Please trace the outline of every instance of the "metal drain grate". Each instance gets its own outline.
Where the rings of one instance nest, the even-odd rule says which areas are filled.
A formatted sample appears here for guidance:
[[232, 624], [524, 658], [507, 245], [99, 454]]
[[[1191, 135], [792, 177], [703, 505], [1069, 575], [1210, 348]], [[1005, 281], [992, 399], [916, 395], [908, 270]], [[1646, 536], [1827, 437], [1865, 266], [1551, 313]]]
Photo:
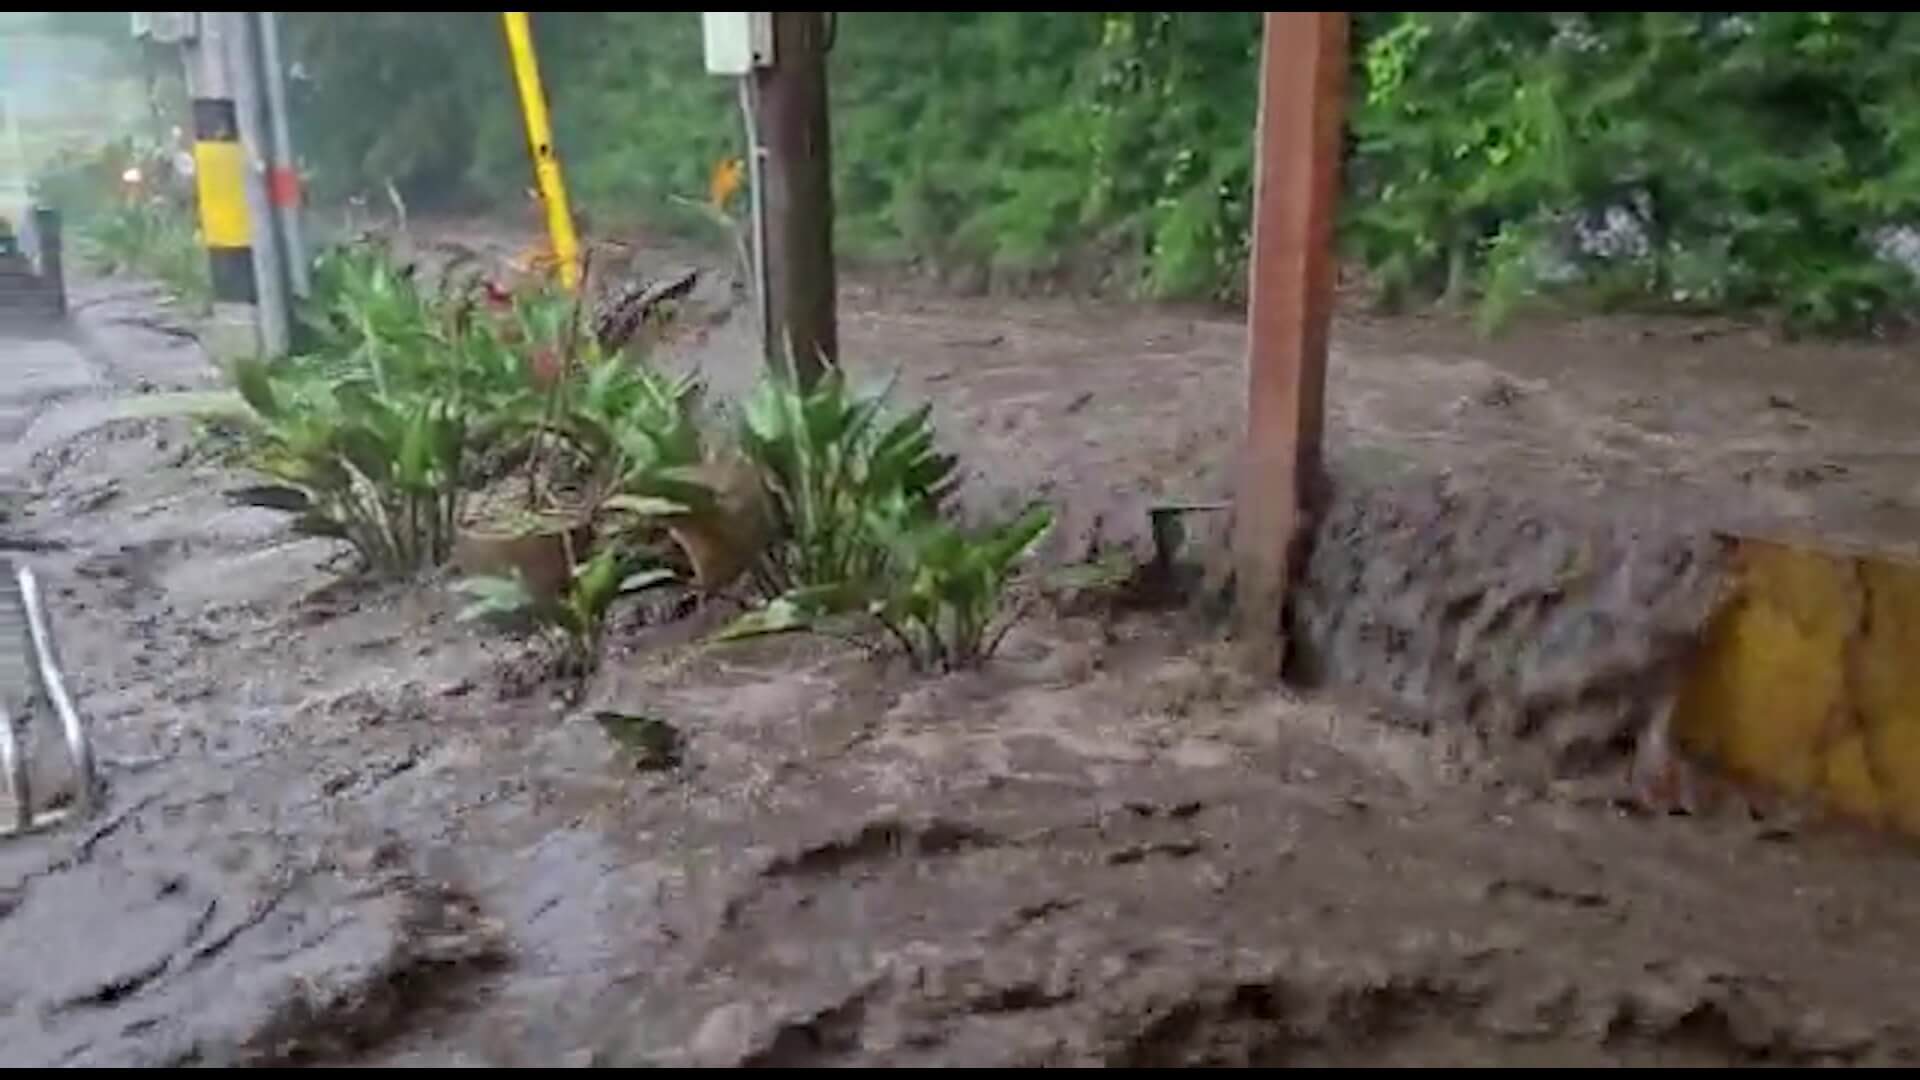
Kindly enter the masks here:
[[[67, 690], [37, 579], [29, 567], [0, 560], [0, 836], [16, 835], [53, 826], [91, 813], [97, 801], [97, 776], [83, 724]], [[57, 723], [58, 737], [67, 761], [64, 790], [35, 782], [34, 749], [46, 734], [50, 721]]]

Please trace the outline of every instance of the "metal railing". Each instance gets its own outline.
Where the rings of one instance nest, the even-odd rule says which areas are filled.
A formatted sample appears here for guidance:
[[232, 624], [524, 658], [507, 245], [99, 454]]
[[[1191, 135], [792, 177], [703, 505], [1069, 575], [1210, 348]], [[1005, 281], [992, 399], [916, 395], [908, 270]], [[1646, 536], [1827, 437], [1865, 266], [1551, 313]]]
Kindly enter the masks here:
[[[65, 682], [38, 579], [29, 567], [0, 562], [0, 670], [0, 837], [15, 836], [47, 828], [90, 815], [99, 803], [99, 784], [90, 742]], [[33, 766], [34, 732], [31, 725], [49, 711], [58, 723], [59, 737], [69, 765], [64, 790], [39, 791]]]

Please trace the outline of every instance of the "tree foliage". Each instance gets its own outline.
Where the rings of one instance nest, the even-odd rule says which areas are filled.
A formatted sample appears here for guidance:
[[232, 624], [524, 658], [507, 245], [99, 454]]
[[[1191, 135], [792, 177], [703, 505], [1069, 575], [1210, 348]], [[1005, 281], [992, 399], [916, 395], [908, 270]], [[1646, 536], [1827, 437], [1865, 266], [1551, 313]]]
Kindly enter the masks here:
[[[1350, 252], [1387, 299], [1475, 299], [1491, 317], [1555, 290], [1606, 301], [1772, 310], [1801, 325], [1857, 328], [1903, 312], [1913, 299], [1914, 277], [1888, 250], [1920, 247], [1920, 173], [1919, 15], [1899, 12], [1378, 12], [1355, 16], [1344, 234]], [[1233, 296], [1243, 276], [1260, 16], [1246, 12], [838, 12], [831, 63], [838, 224], [845, 253], [985, 269], [1014, 283], [1067, 282], [1153, 296]], [[323, 196], [378, 192], [390, 180], [412, 205], [517, 204], [529, 185], [526, 150], [495, 13], [287, 13], [299, 135]], [[660, 219], [682, 198], [699, 198], [715, 160], [741, 150], [741, 124], [731, 82], [704, 74], [694, 12], [541, 12], [535, 28], [563, 157], [578, 199], [596, 219]]]
[[1377, 26], [1360, 44], [1361, 95], [1351, 116], [1356, 141], [1349, 200], [1354, 247], [1392, 291], [1476, 287], [1498, 305], [1539, 287], [1556, 243], [1563, 276], [1625, 296], [1689, 305], [1777, 308], [1792, 321], [1824, 327], [1860, 326], [1909, 302], [1914, 285], [1908, 270], [1875, 252], [1920, 209], [1920, 126], [1912, 117], [1917, 88], [1908, 75], [1920, 46], [1920, 20], [1907, 13], [1742, 12], [1738, 13], [1592, 12], [1588, 13], [1402, 13]]

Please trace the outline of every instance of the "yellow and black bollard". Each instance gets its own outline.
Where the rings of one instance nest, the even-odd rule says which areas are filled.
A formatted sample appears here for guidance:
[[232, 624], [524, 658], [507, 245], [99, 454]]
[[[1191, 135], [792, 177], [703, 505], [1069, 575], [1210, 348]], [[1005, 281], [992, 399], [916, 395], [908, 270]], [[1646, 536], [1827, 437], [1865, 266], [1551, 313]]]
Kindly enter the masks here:
[[287, 305], [287, 277], [269, 195], [261, 74], [254, 43], [254, 12], [199, 12], [185, 45], [194, 139], [193, 155], [202, 241], [207, 253], [213, 308], [209, 349], [223, 360], [236, 355], [280, 355], [287, 349], [291, 320]]
[[236, 105], [231, 97], [196, 97], [192, 102], [195, 172], [203, 238], [208, 255], [213, 297], [216, 303], [255, 305], [259, 299], [251, 241], [251, 226], [247, 196], [247, 156], [240, 142]]
[[249, 159], [242, 141], [242, 124], [235, 91], [238, 74], [230, 67], [233, 12], [200, 12], [195, 21], [195, 32], [184, 41], [191, 106], [194, 169], [202, 242], [206, 251], [212, 296], [212, 318], [206, 347], [221, 363], [238, 356], [259, 355], [267, 341], [260, 322], [262, 293], [253, 244], [253, 214], [249, 189]]

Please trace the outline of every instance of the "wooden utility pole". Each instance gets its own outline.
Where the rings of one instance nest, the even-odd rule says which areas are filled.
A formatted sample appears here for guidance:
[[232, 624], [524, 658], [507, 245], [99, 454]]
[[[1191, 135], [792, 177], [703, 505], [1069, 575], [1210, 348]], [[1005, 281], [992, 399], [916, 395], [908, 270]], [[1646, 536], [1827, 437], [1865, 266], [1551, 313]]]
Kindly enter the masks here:
[[1334, 225], [1338, 194], [1349, 19], [1343, 12], [1266, 12], [1264, 22], [1250, 268], [1245, 442], [1236, 494], [1234, 546], [1236, 629], [1260, 662], [1278, 665], [1282, 655], [1282, 613], [1297, 543], [1314, 507], [1324, 494], [1321, 449], [1328, 336], [1335, 280]]
[[759, 179], [764, 184], [766, 307], [769, 359], [788, 364], [801, 385], [808, 385], [838, 359], [830, 139], [826, 64], [828, 19], [822, 12], [773, 12], [772, 17], [772, 64], [754, 72], [755, 126], [766, 151]]

